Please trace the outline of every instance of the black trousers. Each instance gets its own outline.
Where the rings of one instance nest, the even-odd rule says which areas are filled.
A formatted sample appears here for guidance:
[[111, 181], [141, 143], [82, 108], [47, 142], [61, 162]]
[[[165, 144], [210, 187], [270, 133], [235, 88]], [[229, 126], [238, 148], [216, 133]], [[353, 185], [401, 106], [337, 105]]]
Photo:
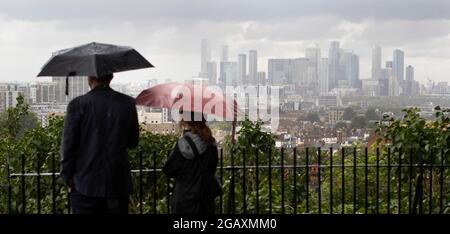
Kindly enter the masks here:
[[106, 198], [96, 197], [89, 197], [82, 194], [76, 191], [71, 191], [70, 195], [72, 210], [73, 214], [128, 214], [129, 197]]

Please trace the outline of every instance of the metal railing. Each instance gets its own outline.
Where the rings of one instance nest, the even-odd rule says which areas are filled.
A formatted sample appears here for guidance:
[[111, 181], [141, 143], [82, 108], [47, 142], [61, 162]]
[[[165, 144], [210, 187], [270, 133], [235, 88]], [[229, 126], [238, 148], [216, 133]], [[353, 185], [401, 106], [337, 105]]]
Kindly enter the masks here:
[[[259, 150], [244, 150], [224, 155], [224, 150], [220, 148], [217, 174], [223, 184], [224, 192], [216, 201], [216, 212], [220, 214], [251, 213], [261, 214], [288, 213], [292, 214], [307, 213], [348, 214], [346, 213], [389, 214], [417, 213], [421, 214], [450, 213], [450, 171], [444, 151], [424, 155], [412, 149], [408, 150], [385, 148], [375, 148], [370, 153], [368, 148], [359, 148], [323, 149], [319, 148], [287, 149], [282, 148], [264, 152]], [[26, 159], [23, 154], [20, 159], [21, 165], [20, 171], [12, 171], [8, 163], [7, 171], [8, 185], [8, 212], [13, 213], [48, 213], [70, 213], [70, 198], [59, 176], [56, 156], [52, 155], [46, 162], [50, 171], [42, 172], [42, 163], [37, 159], [35, 171], [26, 171]], [[168, 213], [171, 206], [170, 202], [174, 185], [173, 180], [164, 176], [156, 152], [149, 154], [141, 152], [138, 156], [138, 168], [131, 170], [136, 190], [132, 196], [131, 213]]]

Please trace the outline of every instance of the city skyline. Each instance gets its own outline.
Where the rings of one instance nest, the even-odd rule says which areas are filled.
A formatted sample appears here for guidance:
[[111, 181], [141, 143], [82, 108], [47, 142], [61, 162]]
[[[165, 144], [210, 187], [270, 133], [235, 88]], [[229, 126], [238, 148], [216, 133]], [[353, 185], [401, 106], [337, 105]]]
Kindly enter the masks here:
[[[56, 4], [52, 1], [19, 1], [1, 1], [0, 6], [0, 62], [3, 72], [0, 81], [21, 81], [44, 80], [35, 76], [53, 51], [94, 41], [133, 46], [154, 64], [155, 68], [144, 71], [136, 71], [117, 74], [114, 82], [143, 82], [147, 80], [157, 78], [161, 81], [167, 79], [182, 80], [197, 76], [199, 69], [199, 39], [204, 38], [211, 40], [212, 57], [219, 64], [220, 49], [221, 45], [228, 45], [228, 57], [233, 58], [239, 53], [246, 53], [250, 50], [258, 50], [258, 68], [268, 68], [268, 58], [287, 58], [304, 57], [304, 50], [317, 44], [325, 52], [332, 40], [340, 41], [342, 48], [351, 48], [360, 58], [360, 73], [362, 79], [369, 78], [371, 74], [371, 49], [373, 45], [380, 45], [383, 49], [382, 60], [387, 60], [391, 55], [387, 52], [397, 48], [406, 52], [404, 64], [415, 64], [415, 79], [424, 83], [429, 78], [435, 81], [450, 81], [450, 72], [443, 68], [450, 67], [450, 17], [447, 13], [450, 9], [450, 1], [414, 1], [406, 3], [402, 1], [366, 1], [344, 0], [337, 4], [333, 1], [213, 1], [154, 1], [150, 3], [138, 0], [130, 1], [125, 12], [120, 4], [108, 2], [108, 10], [102, 8], [106, 1], [66, 1]], [[73, 9], [87, 9], [81, 13], [73, 10], [66, 10], [74, 5]]]

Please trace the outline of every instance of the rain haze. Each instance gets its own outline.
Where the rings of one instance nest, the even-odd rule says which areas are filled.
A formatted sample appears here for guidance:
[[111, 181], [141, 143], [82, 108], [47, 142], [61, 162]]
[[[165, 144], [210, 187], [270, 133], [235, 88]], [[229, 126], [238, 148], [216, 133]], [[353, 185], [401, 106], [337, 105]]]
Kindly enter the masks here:
[[36, 78], [37, 73], [54, 51], [94, 41], [133, 46], [153, 64], [155, 68], [118, 73], [114, 82], [143, 82], [150, 79], [181, 81], [198, 75], [200, 68], [200, 40], [205, 37], [211, 41], [212, 60], [219, 61], [221, 45], [229, 45], [229, 60], [237, 60], [238, 53], [246, 53], [250, 50], [258, 50], [258, 70], [267, 71], [267, 58], [290, 58], [303, 57], [305, 48], [315, 45], [319, 45], [323, 57], [327, 57], [330, 41], [339, 40], [343, 48], [351, 50], [360, 56], [360, 79], [370, 78], [371, 51], [372, 45], [381, 45], [383, 61], [392, 60], [392, 51], [397, 48], [405, 51], [405, 65], [415, 66], [415, 79], [424, 83], [428, 78], [437, 81], [450, 81], [450, 9], [450, 1], [440, 0], [417, 0], [399, 1], [381, 0], [373, 1], [349, 0], [335, 1], [319, 0], [309, 1], [287, 0], [269, 1], [261, 0], [245, 1], [241, 0], [195, 1], [174, 0], [148, 1], [141, 0], [117, 1], [98, 0], [94, 1], [80, 0], [73, 1], [43, 0], [1, 0], [0, 5], [0, 53], [1, 81], [13, 81], [26, 82], [44, 78]]

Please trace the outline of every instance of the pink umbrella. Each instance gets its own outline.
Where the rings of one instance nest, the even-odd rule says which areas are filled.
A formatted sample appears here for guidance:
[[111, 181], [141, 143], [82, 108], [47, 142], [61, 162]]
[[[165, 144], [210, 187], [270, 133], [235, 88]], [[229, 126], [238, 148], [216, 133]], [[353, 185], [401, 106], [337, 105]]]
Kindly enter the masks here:
[[236, 99], [228, 97], [219, 89], [215, 89], [211, 87], [189, 84], [183, 84], [172, 82], [154, 86], [141, 92], [136, 99], [137, 105], [159, 108], [165, 108], [206, 114], [207, 118], [209, 119], [233, 121], [232, 136], [233, 144], [235, 140], [235, 132], [238, 109]]

